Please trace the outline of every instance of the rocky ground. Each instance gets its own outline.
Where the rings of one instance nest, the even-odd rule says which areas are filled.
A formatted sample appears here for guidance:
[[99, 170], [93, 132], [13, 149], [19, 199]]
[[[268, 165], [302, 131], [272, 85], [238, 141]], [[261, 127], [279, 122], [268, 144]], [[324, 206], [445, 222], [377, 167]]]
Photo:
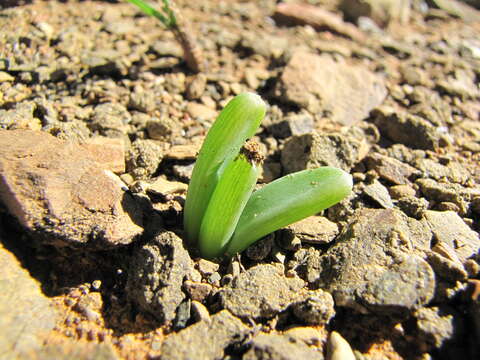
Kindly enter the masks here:
[[[480, 87], [480, 5], [479, 1], [367, 0], [256, 1], [180, 0], [175, 2], [201, 59], [202, 72], [196, 74], [185, 65], [182, 48], [169, 30], [128, 3], [113, 1], [2, 1], [0, 16], [0, 334], [0, 359], [472, 359], [480, 357]], [[261, 180], [263, 184], [290, 172], [321, 165], [339, 166], [353, 174], [354, 192], [335, 207], [268, 236], [236, 258], [207, 261], [182, 242], [182, 209], [194, 159], [209, 126], [229, 99], [244, 91], [257, 91], [268, 104], [267, 116], [256, 136], [266, 157]]]

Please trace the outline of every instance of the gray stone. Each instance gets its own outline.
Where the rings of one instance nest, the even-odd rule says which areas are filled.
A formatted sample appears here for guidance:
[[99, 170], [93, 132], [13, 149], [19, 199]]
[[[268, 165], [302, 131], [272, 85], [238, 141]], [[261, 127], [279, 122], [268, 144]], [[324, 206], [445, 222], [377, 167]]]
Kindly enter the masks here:
[[480, 249], [480, 239], [478, 234], [474, 231], [455, 213], [451, 211], [437, 211], [427, 210], [424, 215], [427, 222], [434, 236], [434, 241], [436, 242], [445, 243], [454, 250], [459, 259], [463, 264], [469, 258], [477, 254]]
[[153, 43], [152, 48], [154, 52], [161, 56], [172, 56], [180, 58], [184, 57], [183, 56], [183, 51], [181, 47], [177, 41], [161, 40], [160, 40]]
[[338, 167], [348, 171], [359, 159], [359, 151], [361, 144], [357, 141], [339, 134], [320, 135], [316, 133], [311, 133], [303, 135], [291, 137], [285, 144], [284, 148], [281, 153], [281, 162], [285, 172], [290, 173], [306, 169], [315, 168], [321, 166], [329, 166]]
[[162, 322], [168, 322], [174, 319], [177, 308], [184, 299], [185, 295], [182, 291], [183, 280], [192, 269], [192, 262], [188, 252], [184, 249], [183, 244], [181, 239], [171, 232], [162, 232], [151, 241], [138, 250], [132, 262], [130, 272], [128, 277], [127, 292], [130, 299], [137, 304], [141, 309], [150, 313]]
[[382, 80], [364, 68], [335, 62], [329, 58], [302, 52], [295, 52], [281, 75], [275, 89], [275, 96], [285, 102], [294, 104], [316, 114], [326, 114], [334, 121], [344, 125], [350, 125], [366, 118], [371, 110], [382, 103], [386, 96], [387, 92]]
[[204, 278], [206, 278], [219, 270], [219, 264], [205, 259], [200, 258], [197, 262], [196, 266]]
[[429, 205], [428, 201], [424, 198], [419, 197], [412, 195], [414, 196], [408, 196], [402, 197], [398, 199], [397, 204], [398, 208], [402, 210], [406, 215], [416, 219], [421, 219], [427, 209]]
[[242, 360], [261, 360], [265, 359], [288, 360], [295, 360], [299, 359], [312, 360], [323, 360], [324, 358], [322, 353], [311, 348], [304, 343], [294, 338], [287, 335], [271, 334], [261, 334], [257, 336], [249, 343], [250, 349], [243, 355]]
[[457, 162], [450, 161], [444, 166], [439, 159], [417, 158], [411, 164], [420, 171], [421, 176], [427, 178], [431, 178], [435, 180], [442, 180], [446, 179], [450, 181], [450, 182], [463, 184], [467, 182], [470, 178], [470, 174], [468, 170], [461, 164]]
[[288, 48], [289, 42], [287, 38], [282, 36], [271, 35], [266, 33], [262, 34], [262, 41], [258, 41], [259, 37], [258, 33], [252, 31], [248, 32], [242, 31], [241, 45], [245, 48], [254, 52], [268, 58], [280, 58], [285, 52]]
[[187, 86], [186, 95], [187, 99], [191, 100], [195, 100], [201, 98], [205, 91], [207, 82], [207, 78], [204, 74], [200, 73], [194, 77], [193, 78], [188, 84]]
[[322, 216], [311, 216], [288, 226], [282, 233], [282, 236], [290, 237], [293, 236], [297, 237], [302, 243], [315, 244], [328, 244], [338, 235], [339, 231], [337, 224]]
[[191, 300], [189, 299], [185, 299], [187, 300], [182, 301], [178, 307], [177, 306], [175, 317], [172, 323], [172, 326], [173, 330], [178, 331], [185, 328], [190, 318], [191, 308]]
[[326, 341], [327, 333], [325, 329], [321, 327], [309, 327], [311, 326], [299, 327], [295, 326], [283, 332], [283, 334], [289, 337], [297, 340], [303, 342], [308, 345], [313, 345], [321, 349], [322, 349], [323, 345]]
[[386, 187], [376, 180], [364, 187], [364, 194], [379, 205], [384, 208], [391, 208], [394, 206], [389, 193]]
[[0, 241], [0, 281], [0, 347], [2, 351], [1, 359], [33, 358], [25, 354], [37, 352], [46, 340], [50, 331], [54, 328], [58, 316], [53, 306], [42, 292], [40, 284], [31, 277], [28, 272], [14, 255], [4, 248]]
[[394, 209], [377, 210], [371, 209], [363, 209], [356, 214], [354, 220], [339, 238], [336, 244], [327, 251], [320, 259], [318, 278], [318, 285], [333, 295], [336, 305], [350, 307], [362, 312], [371, 312], [403, 315], [417, 309], [432, 300], [435, 284], [434, 274], [430, 266], [422, 259], [424, 251], [428, 251], [432, 235], [427, 225], [422, 222], [409, 218], [399, 211]]
[[415, 168], [411, 166], [393, 158], [375, 153], [366, 157], [365, 161], [369, 170], [375, 170], [378, 175], [383, 179], [397, 185], [405, 184], [409, 184], [412, 176], [419, 172]]
[[326, 325], [335, 316], [334, 303], [332, 296], [327, 292], [319, 289], [315, 290], [309, 291], [305, 298], [295, 303], [291, 306], [296, 317], [305, 323], [311, 325]]
[[132, 242], [142, 231], [142, 213], [132, 196], [124, 191], [122, 182], [113, 173], [105, 171], [105, 163], [101, 163], [102, 153], [89, 150], [78, 144], [57, 139], [47, 133], [22, 130], [5, 131], [0, 129], [0, 197], [10, 213], [15, 216], [22, 225], [37, 235], [42, 240], [60, 246], [81, 246], [92, 250], [103, 249]]
[[307, 133], [311, 133], [314, 129], [314, 120], [312, 116], [308, 114], [299, 114], [297, 115], [291, 115], [284, 118], [279, 121], [275, 122], [268, 126], [268, 131], [276, 138], [285, 138], [289, 137], [293, 135], [295, 136], [302, 135]]
[[403, 144], [414, 149], [424, 149], [433, 150], [439, 147], [440, 143], [441, 133], [439, 129], [420, 117], [403, 112], [400, 112], [388, 107], [382, 107], [374, 111], [374, 121], [382, 135], [394, 142]]
[[174, 165], [173, 168], [173, 172], [179, 179], [188, 181], [191, 178], [193, 170], [195, 164], [193, 162], [192, 164], [184, 165]]
[[145, 90], [141, 91], [131, 92], [128, 104], [128, 108], [139, 111], [145, 113], [150, 113], [156, 109], [156, 102], [155, 104], [156, 94], [152, 91], [146, 91]]
[[412, 197], [416, 195], [416, 192], [414, 188], [410, 185], [396, 185], [389, 187], [389, 191], [390, 195], [393, 199], [397, 200], [403, 197]]
[[299, 295], [298, 292], [303, 288], [304, 284], [303, 280], [294, 277], [290, 278], [285, 277], [281, 268], [268, 264], [262, 264], [255, 266], [235, 277], [232, 282], [220, 290], [219, 295], [222, 306], [237, 316], [243, 318], [270, 318], [283, 311], [291, 304], [296, 301]]
[[93, 131], [97, 132], [101, 135], [112, 137], [120, 137], [128, 132], [128, 125], [131, 120], [131, 115], [123, 105], [116, 103], [104, 103], [96, 106], [91, 116], [91, 120], [88, 127]]
[[414, 313], [414, 317], [416, 318], [416, 333], [417, 339], [426, 343], [428, 347], [431, 347], [439, 349], [447, 342], [453, 340], [455, 336], [459, 331], [458, 324], [455, 324], [454, 315], [443, 309], [436, 307], [431, 308], [421, 308]]
[[154, 140], [169, 140], [180, 134], [181, 128], [180, 124], [176, 121], [168, 117], [161, 117], [147, 122], [146, 126], [149, 137]]
[[15, 129], [36, 130], [40, 130], [42, 126], [41, 122], [38, 118], [34, 117], [34, 113], [36, 109], [36, 104], [30, 101], [20, 103], [16, 104], [13, 109], [7, 110], [0, 109], [0, 129], [9, 129], [13, 130]]
[[209, 296], [212, 291], [212, 285], [205, 283], [197, 282], [193, 282], [189, 280], [188, 280], [184, 282], [184, 288], [187, 293], [191, 299], [197, 301], [202, 302]]
[[416, 182], [419, 186], [422, 193], [428, 200], [432, 200], [438, 203], [443, 202], [450, 202], [456, 204], [459, 208], [459, 214], [464, 216], [468, 213], [470, 202], [480, 195], [480, 187], [464, 187], [459, 184], [444, 182], [437, 182], [431, 179], [418, 179]]
[[170, 334], [162, 344], [160, 360], [189, 360], [193, 359], [206, 360], [213, 360], [223, 358], [225, 348], [235, 343], [240, 343], [247, 335], [251, 331], [241, 321], [233, 316], [228, 311], [224, 310], [210, 317], [211, 321], [200, 321], [177, 333]]
[[157, 141], [138, 139], [133, 142], [130, 150], [128, 151], [126, 161], [127, 170], [135, 179], [144, 179], [153, 175], [157, 169], [163, 157], [163, 149]]

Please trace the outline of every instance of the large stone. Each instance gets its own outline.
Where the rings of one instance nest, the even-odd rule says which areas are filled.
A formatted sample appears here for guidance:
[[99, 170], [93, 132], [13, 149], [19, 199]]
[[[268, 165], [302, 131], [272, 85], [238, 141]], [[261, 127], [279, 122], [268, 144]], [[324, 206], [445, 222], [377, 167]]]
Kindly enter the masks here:
[[142, 232], [142, 215], [133, 198], [125, 192], [119, 179], [113, 174], [105, 170], [104, 163], [98, 162], [93, 152], [78, 144], [57, 139], [47, 133], [24, 130], [6, 131], [0, 130], [0, 197], [10, 213], [15, 216], [23, 226], [39, 235], [46, 241], [61, 246], [86, 246], [90, 249], [102, 249], [130, 243]]
[[414, 175], [418, 172], [415, 168], [396, 159], [376, 153], [370, 155], [365, 159], [367, 165], [369, 169], [376, 171], [381, 178], [398, 185], [405, 184], [409, 184], [412, 177]]
[[345, 125], [353, 124], [367, 117], [371, 110], [382, 103], [387, 94], [386, 89], [382, 80], [364, 68], [335, 62], [329, 58], [303, 52], [295, 52], [283, 72], [275, 89], [275, 95], [281, 100], [288, 103], [292, 103], [313, 113], [326, 114], [338, 123]]
[[389, 107], [381, 107], [374, 112], [374, 121], [382, 135], [394, 142], [403, 144], [414, 149], [434, 150], [440, 146], [441, 132], [441, 128], [437, 127], [420, 117], [405, 112], [401, 112]]
[[247, 335], [251, 331], [241, 321], [233, 316], [228, 311], [224, 310], [211, 317], [209, 321], [201, 321], [194, 324], [177, 333], [169, 335], [162, 346], [160, 360], [189, 360], [193, 359], [206, 360], [211, 360], [223, 358], [225, 348], [235, 343], [240, 343]]
[[56, 323], [57, 314], [48, 299], [42, 292], [40, 284], [31, 277], [27, 270], [23, 268], [20, 262], [14, 255], [4, 248], [1, 242], [0, 243], [0, 285], [0, 347], [2, 353], [0, 358], [5, 360], [30, 357], [23, 357], [19, 355], [38, 351]]
[[223, 307], [231, 312], [235, 315], [242, 318], [270, 318], [283, 311], [291, 304], [297, 300], [299, 296], [298, 292], [304, 287], [304, 281], [299, 278], [287, 278], [279, 268], [269, 264], [262, 264], [253, 267], [237, 276], [232, 281], [220, 291], [220, 300]]
[[183, 246], [182, 240], [172, 232], [162, 232], [151, 241], [139, 249], [132, 262], [127, 287], [128, 296], [134, 302], [138, 304], [140, 308], [152, 314], [162, 322], [168, 322], [173, 320], [176, 314], [177, 308], [184, 299], [185, 295], [182, 290], [183, 280], [192, 269], [192, 261], [188, 253]]
[[316, 168], [320, 166], [329, 166], [338, 167], [343, 169], [349, 171], [359, 159], [359, 155], [361, 143], [355, 139], [339, 134], [320, 135], [316, 133], [310, 133], [304, 135], [291, 137], [286, 143], [281, 153], [281, 162], [286, 173], [291, 173], [306, 169]]
[[318, 278], [318, 285], [333, 294], [336, 305], [350, 307], [362, 312], [369, 311], [394, 315], [402, 315], [415, 310], [429, 302], [433, 298], [435, 284], [434, 273], [429, 264], [422, 259], [424, 251], [428, 251], [432, 235], [427, 225], [422, 222], [409, 218], [399, 211], [394, 209], [379, 210], [365, 209], [359, 212], [347, 230], [339, 238], [337, 243], [326, 252], [320, 259]]

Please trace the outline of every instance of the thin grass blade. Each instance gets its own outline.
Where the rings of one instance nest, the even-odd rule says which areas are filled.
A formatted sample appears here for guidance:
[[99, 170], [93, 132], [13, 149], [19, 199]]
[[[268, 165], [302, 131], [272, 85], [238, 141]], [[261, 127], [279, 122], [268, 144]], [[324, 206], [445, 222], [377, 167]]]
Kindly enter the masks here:
[[213, 193], [202, 221], [199, 237], [199, 246], [202, 257], [211, 258], [222, 256], [225, 246], [232, 235], [243, 210], [254, 188], [257, 181], [261, 159], [257, 151], [251, 152], [248, 147], [249, 143], [253, 149], [257, 149], [253, 142], [247, 142], [247, 146], [242, 148], [240, 154], [226, 166], [218, 183]]
[[352, 177], [342, 170], [331, 167], [321, 167], [316, 169], [306, 170], [285, 176], [265, 186], [261, 189], [253, 193], [246, 205], [231, 239], [227, 244], [226, 253], [231, 256], [242, 251], [257, 240], [270, 233], [290, 224], [317, 213], [337, 203], [350, 193], [352, 188]]
[[244, 93], [237, 96], [228, 103], [210, 129], [202, 146], [193, 171], [188, 190], [184, 211], [184, 225], [188, 241], [193, 243], [197, 242], [203, 217], [218, 181], [220, 167], [227, 160], [231, 160], [239, 153], [240, 149], [246, 140], [254, 135], [260, 124], [266, 112], [266, 106], [261, 97], [253, 93]]
[[126, 0], [129, 2], [135, 5], [143, 12], [147, 15], [156, 17], [159, 20], [168, 28], [172, 25], [170, 20], [161, 13], [142, 0]]

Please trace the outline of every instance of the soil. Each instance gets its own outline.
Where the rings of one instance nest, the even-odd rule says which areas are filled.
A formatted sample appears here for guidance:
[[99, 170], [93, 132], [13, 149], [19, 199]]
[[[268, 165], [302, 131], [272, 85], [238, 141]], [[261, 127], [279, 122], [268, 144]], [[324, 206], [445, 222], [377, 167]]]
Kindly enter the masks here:
[[[190, 40], [196, 39], [194, 53], [199, 55], [201, 73], [188, 67], [174, 33], [127, 2], [117, 1], [5, 1], [0, 4], [0, 129], [42, 131], [62, 140], [83, 143], [97, 136], [120, 139], [126, 168], [114, 171], [143, 211], [143, 235], [111, 247], [61, 245], [20, 222], [6, 202], [0, 205], [0, 235], [5, 252], [14, 254], [26, 277], [35, 279], [42, 291], [34, 297], [44, 297], [54, 309], [56, 324], [39, 335], [31, 326], [38, 343], [18, 350], [13, 340], [7, 358], [147, 359], [176, 357], [161, 353], [191, 340], [198, 338], [199, 322], [213, 318], [209, 336], [215, 337], [219, 322], [231, 322], [228, 335], [218, 335], [224, 345], [202, 358], [258, 359], [268, 355], [292, 360], [295, 353], [272, 355], [269, 344], [292, 342], [283, 337], [261, 338], [258, 334], [286, 334], [297, 327], [314, 331], [319, 341], [299, 341], [297, 352], [323, 359], [329, 332], [336, 331], [346, 338], [358, 359], [420, 359], [475, 358], [480, 352], [480, 254], [480, 27], [479, 2], [455, 2], [455, 10], [440, 1], [384, 1], [392, 6], [355, 14], [350, 1], [330, 0], [307, 1], [324, 15], [319, 15], [310, 8], [295, 9], [297, 15], [285, 14], [275, 0], [243, 1], [174, 1]], [[352, 173], [355, 186], [351, 197], [307, 222], [284, 229], [256, 244], [236, 258], [208, 262], [199, 258], [196, 250], [185, 243], [188, 253], [181, 252], [171, 233], [167, 246], [158, 234], [167, 229], [182, 238], [182, 209], [195, 155], [215, 116], [233, 96], [248, 90], [258, 93], [269, 104], [266, 118], [254, 139], [265, 161], [260, 182], [267, 182], [293, 171], [321, 165], [337, 166]], [[178, 307], [161, 315], [148, 300], [139, 300], [133, 279], [146, 269], [137, 264], [146, 258], [180, 278], [166, 277]], [[240, 289], [256, 282], [266, 298], [243, 298]], [[263, 311], [237, 309], [250, 300]], [[22, 298], [22, 286], [17, 286], [10, 295]], [[408, 3], [400, 18], [397, 5]], [[350, 243], [363, 248], [356, 256]], [[5, 315], [16, 306], [8, 303]], [[0, 177], [8, 170], [0, 167]]]

